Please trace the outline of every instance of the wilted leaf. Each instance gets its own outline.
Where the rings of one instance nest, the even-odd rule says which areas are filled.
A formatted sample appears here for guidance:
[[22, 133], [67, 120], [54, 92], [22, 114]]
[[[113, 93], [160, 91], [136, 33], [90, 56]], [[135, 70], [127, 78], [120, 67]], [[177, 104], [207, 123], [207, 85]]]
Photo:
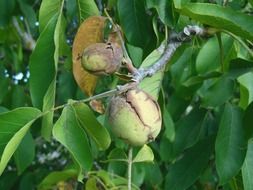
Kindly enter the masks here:
[[100, 100], [91, 100], [89, 103], [89, 104], [93, 110], [101, 114], [104, 114], [105, 110], [105, 107], [102, 101]]
[[92, 44], [100, 42], [103, 42], [103, 30], [105, 21], [105, 17], [97, 16], [92, 16], [88, 18], [80, 25], [74, 40], [72, 52], [73, 72], [76, 81], [79, 86], [82, 90], [84, 92], [88, 95], [91, 96], [93, 93], [96, 86], [97, 81], [97, 77], [85, 71], [81, 65], [81, 61], [80, 57], [82, 54], [85, 48]]

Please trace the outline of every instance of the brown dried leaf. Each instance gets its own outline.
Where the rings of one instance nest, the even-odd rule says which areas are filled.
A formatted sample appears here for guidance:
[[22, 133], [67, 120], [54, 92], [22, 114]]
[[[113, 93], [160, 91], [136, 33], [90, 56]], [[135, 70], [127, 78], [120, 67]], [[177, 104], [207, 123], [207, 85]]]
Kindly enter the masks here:
[[88, 96], [92, 96], [96, 86], [97, 80], [98, 80], [97, 76], [91, 74], [84, 70], [81, 65], [81, 61], [80, 56], [81, 56], [84, 49], [90, 45], [96, 43], [103, 42], [103, 31], [106, 18], [107, 17], [97, 16], [92, 16], [88, 18], [80, 25], [80, 26], [75, 37], [73, 45], [72, 54], [73, 68], [73, 72], [75, 79], [77, 83], [84, 93], [86, 93]]
[[101, 114], [104, 114], [105, 112], [105, 107], [101, 100], [91, 100], [89, 103], [89, 104], [93, 110]]

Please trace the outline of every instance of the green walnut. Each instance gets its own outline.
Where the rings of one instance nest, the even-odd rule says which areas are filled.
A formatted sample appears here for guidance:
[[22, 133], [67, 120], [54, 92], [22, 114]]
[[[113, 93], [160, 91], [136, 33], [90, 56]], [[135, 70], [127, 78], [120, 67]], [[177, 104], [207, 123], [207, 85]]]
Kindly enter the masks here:
[[160, 132], [162, 123], [161, 114], [160, 108], [157, 102], [152, 97], [142, 90], [136, 89], [132, 89], [123, 94], [113, 97], [110, 102], [108, 112], [108, 121], [111, 127], [113, 133], [118, 137], [122, 139], [126, 142], [134, 146], [141, 146], [149, 142], [154, 140]]
[[123, 55], [122, 49], [118, 44], [112, 43], [96, 43], [87, 47], [83, 52], [81, 59], [81, 64], [84, 69], [91, 73], [95, 75], [106, 75], [111, 74], [115, 72], [120, 68]]

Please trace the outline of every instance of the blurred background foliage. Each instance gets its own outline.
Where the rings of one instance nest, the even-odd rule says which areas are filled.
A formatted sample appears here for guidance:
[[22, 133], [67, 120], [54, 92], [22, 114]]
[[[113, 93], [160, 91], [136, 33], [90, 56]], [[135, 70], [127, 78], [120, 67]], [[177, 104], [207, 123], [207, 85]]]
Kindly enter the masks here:
[[[95, 125], [95, 129], [108, 129], [104, 114], [93, 113], [87, 106], [68, 108], [62, 113], [58, 110], [52, 115], [48, 114], [46, 119], [37, 119], [28, 131], [22, 134], [21, 142], [16, 151], [4, 146], [12, 139], [19, 144], [14, 137], [27, 122], [33, 120], [40, 114], [39, 110], [44, 111], [56, 106], [64, 104], [70, 99], [82, 99], [88, 97], [77, 86], [72, 73], [72, 59], [71, 49], [76, 32], [81, 22], [92, 15], [103, 15], [105, 7], [114, 21], [120, 25], [123, 31], [128, 52], [136, 67], [141, 66], [142, 62], [165, 38], [165, 28], [179, 32], [186, 26], [196, 24], [210, 29], [214, 33], [206, 38], [196, 37], [179, 48], [169, 62], [164, 73], [158, 100], [162, 110], [163, 128], [158, 138], [149, 145], [152, 149], [155, 157], [153, 163], [135, 163], [133, 169], [133, 189], [138, 189], [199, 190], [223, 189], [228, 190], [253, 190], [253, 116], [253, 0], [193, 0], [55, 0], [0, 0], [0, 113], [0, 149], [1, 159], [0, 170], [5, 169], [0, 177], [0, 189], [6, 190], [13, 189], [27, 190], [32, 189], [124, 189], [127, 165], [123, 163], [110, 161], [110, 159], [124, 157], [127, 146], [110, 135], [113, 143], [107, 148], [107, 132], [92, 131], [87, 133], [73, 130], [61, 128], [58, 122], [54, 126], [54, 137], [47, 141], [42, 137], [48, 137], [48, 127], [57, 121], [69, 117], [70, 122], [77, 122], [71, 114], [80, 111], [79, 116], [90, 117], [90, 121], [79, 119], [87, 131]], [[100, 79], [96, 87], [95, 94], [115, 88], [116, 84], [123, 83], [115, 76], [108, 76]], [[14, 122], [7, 127], [14, 127], [10, 137], [4, 133], [6, 121]], [[5, 162], [4, 151], [9, 152], [10, 157], [15, 151], [6, 168], [2, 162]], [[71, 142], [64, 139], [68, 133], [73, 135]], [[96, 138], [102, 138], [104, 142], [96, 146]], [[89, 172], [84, 176], [79, 175], [82, 170]], [[80, 177], [84, 177], [84, 183], [77, 182]], [[21, 125], [16, 130], [14, 121]], [[134, 148], [135, 155], [140, 148]], [[104, 99], [105, 106], [108, 99]], [[76, 151], [75, 147], [82, 148]]]

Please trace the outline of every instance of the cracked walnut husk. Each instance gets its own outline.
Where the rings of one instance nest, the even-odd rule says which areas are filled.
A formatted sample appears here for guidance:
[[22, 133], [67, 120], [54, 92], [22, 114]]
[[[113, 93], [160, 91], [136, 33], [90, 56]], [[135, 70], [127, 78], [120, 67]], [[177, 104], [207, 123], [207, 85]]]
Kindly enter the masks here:
[[96, 43], [87, 47], [83, 52], [81, 59], [81, 64], [84, 69], [91, 73], [95, 75], [106, 75], [111, 74], [115, 72], [120, 68], [122, 59], [123, 59], [123, 53], [121, 48], [118, 44], [114, 43]]
[[108, 120], [111, 127], [113, 133], [118, 137], [122, 139], [129, 144], [136, 146], [141, 146], [154, 140], [160, 132], [162, 123], [161, 114], [160, 108], [156, 100], [155, 101], [152, 97], [142, 90], [137, 89], [133, 89], [127, 91], [127, 92], [112, 98], [109, 104], [108, 115]]

